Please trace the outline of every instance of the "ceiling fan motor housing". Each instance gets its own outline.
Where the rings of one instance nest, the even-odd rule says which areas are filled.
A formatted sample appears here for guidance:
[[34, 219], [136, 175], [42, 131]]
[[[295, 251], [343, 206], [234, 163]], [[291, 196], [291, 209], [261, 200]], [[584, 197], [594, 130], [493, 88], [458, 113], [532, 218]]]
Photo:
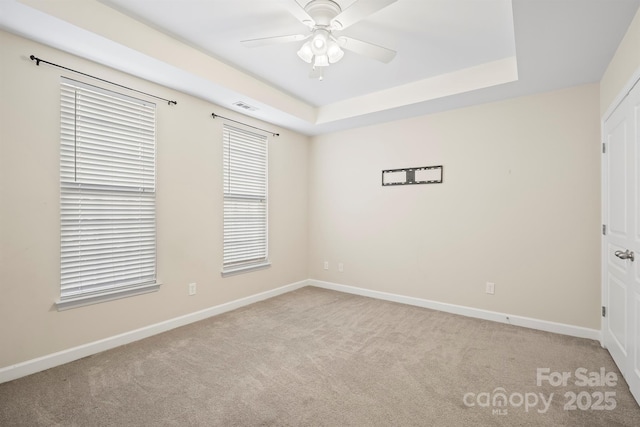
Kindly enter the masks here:
[[331, 21], [341, 13], [341, 8], [337, 3], [331, 0], [313, 0], [305, 6], [305, 10], [310, 17], [312, 17], [315, 23], [315, 28], [322, 27], [327, 28], [331, 26]]

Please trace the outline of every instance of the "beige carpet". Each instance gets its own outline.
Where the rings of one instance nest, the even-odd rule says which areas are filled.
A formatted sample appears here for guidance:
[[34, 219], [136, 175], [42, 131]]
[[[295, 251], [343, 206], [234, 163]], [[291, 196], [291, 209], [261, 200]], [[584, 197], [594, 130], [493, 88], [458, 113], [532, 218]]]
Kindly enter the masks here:
[[[595, 341], [573, 338], [453, 315], [424, 309], [309, 287], [21, 379], [0, 385], [0, 426], [270, 426], [427, 426], [525, 426], [640, 426], [640, 410], [607, 352]], [[618, 376], [617, 386], [580, 386], [580, 368], [610, 376]], [[555, 372], [570, 372], [567, 385], [536, 384], [538, 368], [548, 368], [551, 380], [556, 378]], [[502, 391], [507, 397], [506, 403], [499, 399]]]

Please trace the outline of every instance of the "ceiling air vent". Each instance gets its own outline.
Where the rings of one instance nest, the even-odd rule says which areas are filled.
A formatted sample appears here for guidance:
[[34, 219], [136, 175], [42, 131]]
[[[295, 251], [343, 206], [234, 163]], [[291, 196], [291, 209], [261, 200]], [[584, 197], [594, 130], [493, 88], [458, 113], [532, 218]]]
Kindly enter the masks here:
[[238, 101], [238, 102], [233, 103], [233, 105], [245, 110], [250, 111], [255, 111], [259, 109], [257, 108], [252, 106], [242, 101]]

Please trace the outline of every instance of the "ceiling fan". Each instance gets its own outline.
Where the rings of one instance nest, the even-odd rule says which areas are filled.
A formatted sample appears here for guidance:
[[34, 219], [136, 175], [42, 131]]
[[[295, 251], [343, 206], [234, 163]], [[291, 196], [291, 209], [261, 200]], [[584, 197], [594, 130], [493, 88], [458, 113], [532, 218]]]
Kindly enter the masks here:
[[284, 0], [279, 2], [295, 17], [310, 29], [310, 34], [296, 34], [245, 40], [240, 42], [247, 47], [255, 47], [280, 43], [286, 43], [307, 40], [296, 53], [304, 61], [312, 65], [311, 78], [323, 79], [324, 69], [330, 65], [339, 61], [344, 55], [343, 49], [386, 63], [390, 62], [396, 55], [395, 51], [381, 46], [346, 36], [339, 36], [334, 34], [352, 25], [398, 0], [357, 0], [349, 7], [343, 11], [338, 3], [332, 0], [311, 0], [303, 7], [295, 0]]

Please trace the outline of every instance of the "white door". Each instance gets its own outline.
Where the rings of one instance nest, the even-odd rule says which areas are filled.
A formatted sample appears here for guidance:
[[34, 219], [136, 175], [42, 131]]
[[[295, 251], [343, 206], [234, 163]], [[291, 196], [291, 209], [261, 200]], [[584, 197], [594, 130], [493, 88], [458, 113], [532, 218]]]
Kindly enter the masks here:
[[603, 301], [606, 311], [603, 321], [603, 341], [625, 378], [636, 400], [640, 403], [640, 129], [640, 84], [622, 102], [604, 124], [605, 153], [603, 157], [603, 216], [606, 232], [603, 241]]

